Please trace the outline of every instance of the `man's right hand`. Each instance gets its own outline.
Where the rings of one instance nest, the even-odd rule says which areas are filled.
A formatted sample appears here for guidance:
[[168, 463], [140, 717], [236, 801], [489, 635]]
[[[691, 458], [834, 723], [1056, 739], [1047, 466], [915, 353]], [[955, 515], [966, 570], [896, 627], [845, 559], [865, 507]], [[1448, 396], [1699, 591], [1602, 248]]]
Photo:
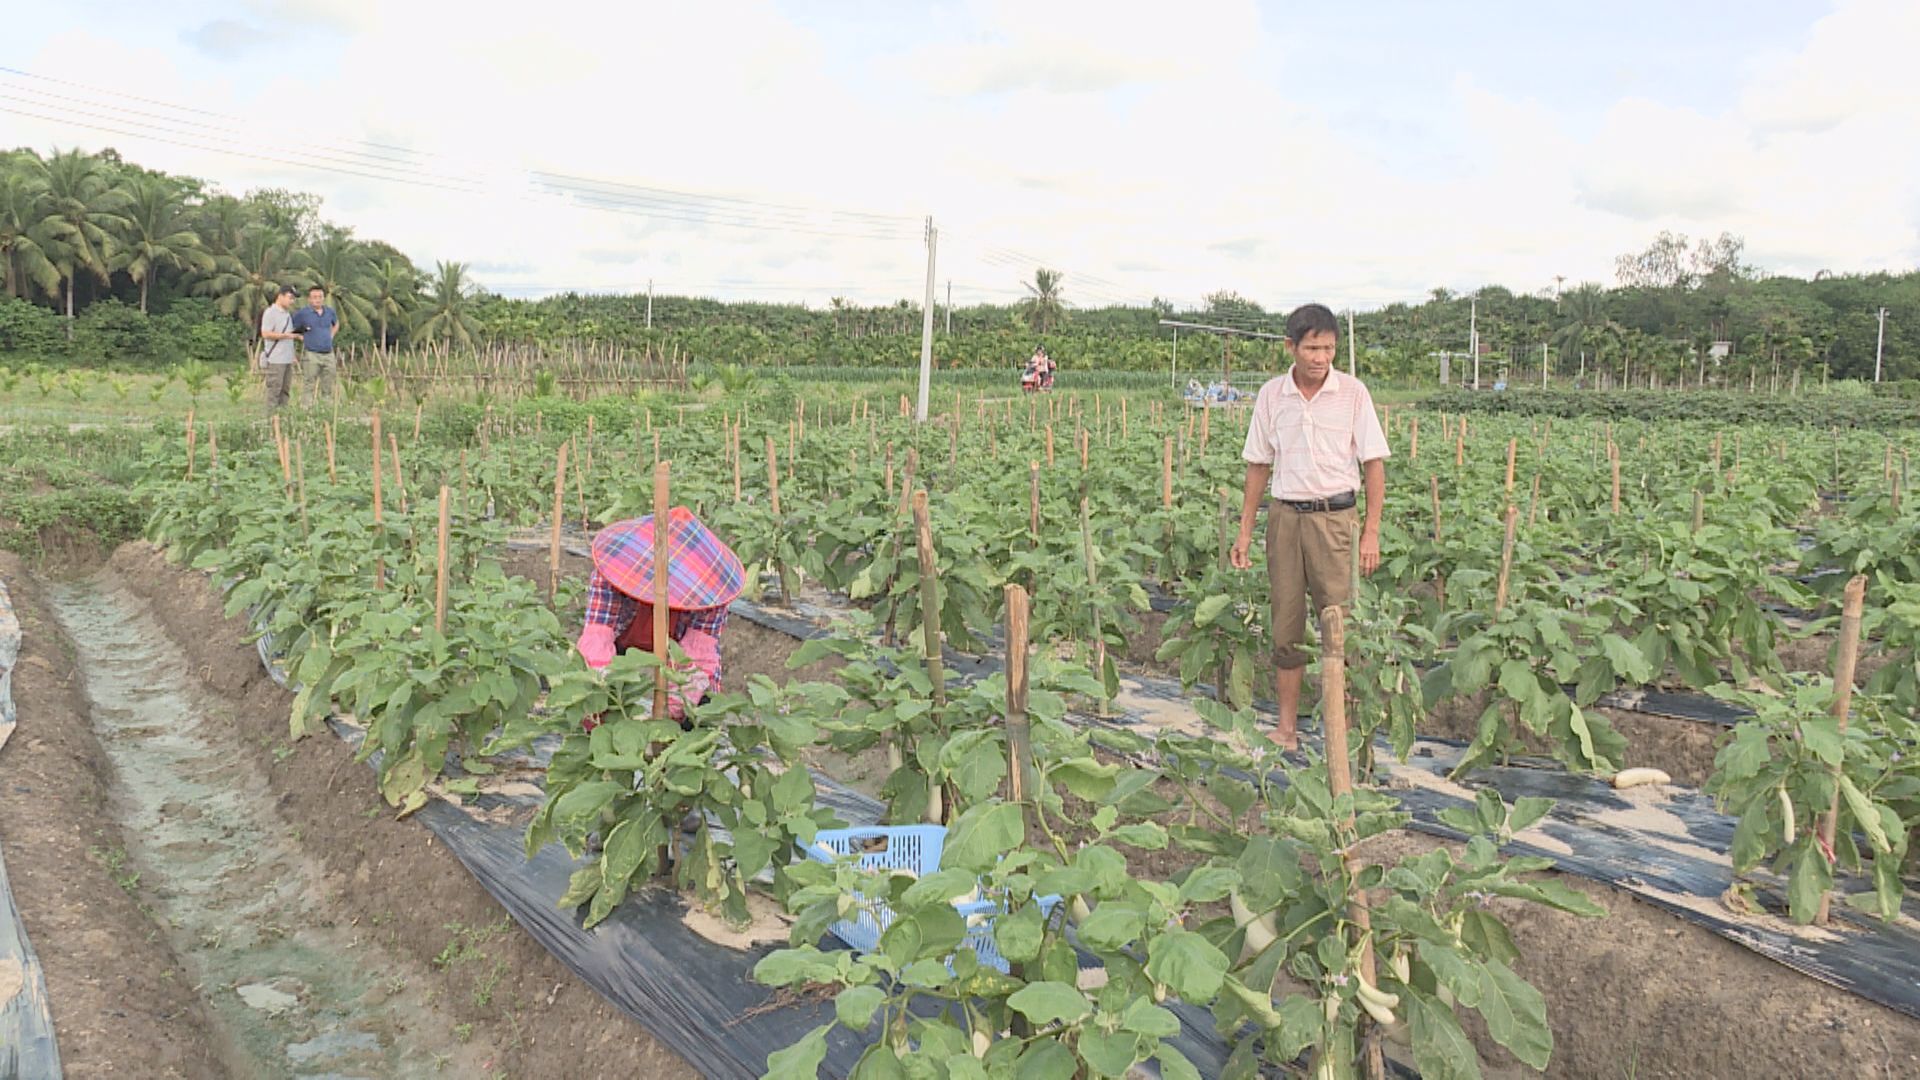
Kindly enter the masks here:
[[1230, 551], [1230, 563], [1233, 568], [1240, 570], [1246, 570], [1251, 568], [1249, 553], [1251, 537], [1242, 537], [1236, 541]]

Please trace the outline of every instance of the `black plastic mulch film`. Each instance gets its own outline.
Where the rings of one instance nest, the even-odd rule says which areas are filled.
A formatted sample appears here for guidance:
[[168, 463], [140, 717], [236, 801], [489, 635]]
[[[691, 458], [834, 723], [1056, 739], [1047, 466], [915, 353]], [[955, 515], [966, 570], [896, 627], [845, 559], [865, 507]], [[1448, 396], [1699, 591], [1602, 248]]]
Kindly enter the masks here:
[[[62, 1073], [42, 968], [33, 950], [11, 892], [4, 861], [0, 857], [0, 1080], [58, 1080]], [[21, 628], [4, 583], [0, 581], [0, 750], [4, 748], [17, 723], [11, 693], [11, 675], [20, 652]], [[0, 758], [0, 779], [6, 773], [4, 758]]]
[[[578, 864], [553, 844], [527, 860], [519, 826], [489, 820], [486, 810], [534, 801], [487, 795], [470, 803], [472, 811], [433, 799], [416, 816], [448, 847], [520, 925], [589, 985], [707, 1076], [753, 1080], [763, 1073], [767, 1057], [833, 1017], [832, 998], [805, 999], [754, 984], [751, 969], [773, 946], [735, 950], [702, 937], [686, 925], [684, 900], [658, 887], [639, 890], [592, 931], [581, 928], [579, 913], [555, 906]], [[1840, 922], [1830, 934], [1798, 935], [1729, 916], [1717, 898], [1734, 882], [1726, 855], [1734, 823], [1697, 792], [1679, 789], [1659, 808], [1683, 822], [1685, 838], [1649, 832], [1608, 817], [1634, 807], [1605, 784], [1549, 766], [1478, 769], [1474, 782], [1491, 784], [1507, 799], [1533, 794], [1556, 799], [1555, 809], [1535, 829], [1556, 848], [1515, 841], [1507, 852], [1551, 857], [1561, 871], [1605, 883], [1822, 981], [1920, 1019], [1920, 937], [1907, 924], [1885, 925], [1839, 908]], [[1183, 1025], [1176, 1045], [1207, 1075], [1217, 1075], [1229, 1051], [1207, 1011], [1171, 1002]], [[1685, 695], [1657, 695], [1620, 693], [1609, 704], [1721, 724], [1733, 719], [1717, 702]], [[1455, 840], [1459, 835], [1436, 820], [1439, 811], [1470, 800], [1425, 786], [1394, 784], [1415, 830]], [[733, 615], [801, 640], [828, 633], [813, 617], [736, 600]], [[853, 826], [878, 821], [882, 805], [816, 772], [822, 802]], [[1422, 739], [1409, 766], [1391, 766], [1394, 773], [1417, 769], [1442, 778], [1459, 755], [1459, 744]], [[848, 1076], [867, 1044], [861, 1036], [835, 1027], [822, 1075]], [[1133, 693], [1174, 703], [1187, 699], [1176, 682], [1128, 678]], [[948, 653], [951, 669], [974, 678], [998, 670], [996, 660]], [[1758, 899], [1774, 911], [1785, 908], [1779, 895], [1761, 888]], [[263, 639], [261, 655], [276, 679], [286, 681]], [[358, 743], [359, 731], [334, 722], [335, 734]], [[1920, 919], [1920, 903], [1910, 899], [1903, 908], [1909, 920]]]

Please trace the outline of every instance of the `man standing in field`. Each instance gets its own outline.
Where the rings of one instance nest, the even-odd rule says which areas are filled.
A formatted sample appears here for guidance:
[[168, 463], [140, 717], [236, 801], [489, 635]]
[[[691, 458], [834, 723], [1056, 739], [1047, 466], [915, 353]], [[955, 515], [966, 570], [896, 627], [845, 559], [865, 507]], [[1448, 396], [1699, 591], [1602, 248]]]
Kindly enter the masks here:
[[1294, 364], [1287, 373], [1268, 381], [1258, 393], [1243, 453], [1247, 468], [1239, 534], [1230, 555], [1234, 568], [1247, 569], [1256, 516], [1263, 494], [1270, 496], [1266, 550], [1272, 612], [1278, 712], [1274, 741], [1286, 749], [1298, 749], [1297, 716], [1306, 656], [1301, 650], [1311, 595], [1314, 611], [1350, 602], [1353, 532], [1356, 519], [1356, 489], [1365, 486], [1365, 517], [1359, 538], [1359, 568], [1370, 575], [1380, 563], [1379, 531], [1388, 447], [1367, 388], [1356, 378], [1334, 372], [1338, 327], [1333, 313], [1324, 305], [1310, 304], [1297, 309], [1287, 318], [1285, 347]]
[[303, 336], [306, 397], [308, 407], [316, 407], [333, 398], [336, 369], [333, 355], [334, 339], [339, 322], [337, 312], [326, 304], [325, 288], [315, 284], [308, 291], [309, 306], [292, 315], [292, 329]]
[[299, 337], [292, 329], [293, 288], [282, 285], [274, 301], [264, 312], [260, 324], [262, 347], [259, 360], [265, 379], [266, 410], [271, 414], [288, 404], [296, 358], [293, 342]]

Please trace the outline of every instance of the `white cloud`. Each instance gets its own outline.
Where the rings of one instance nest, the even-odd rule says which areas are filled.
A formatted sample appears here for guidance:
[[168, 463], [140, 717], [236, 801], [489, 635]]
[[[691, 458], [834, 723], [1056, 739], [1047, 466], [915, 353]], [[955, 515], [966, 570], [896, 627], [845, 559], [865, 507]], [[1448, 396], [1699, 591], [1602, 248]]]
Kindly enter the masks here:
[[[1346, 137], [1333, 118], [1280, 91], [1272, 73], [1303, 46], [1278, 39], [1250, 0], [1189, 5], [1173, 18], [1163, 6], [971, 0], [948, 14], [951, 43], [845, 63], [846, 48], [786, 19], [774, 0], [688, 5], [605, 5], [555, 21], [532, 21], [521, 3], [304, 4], [243, 0], [230, 23], [293, 28], [320, 19], [335, 35], [319, 65], [292, 64], [261, 79], [155, 38], [118, 40], [106, 25], [49, 38], [23, 67], [226, 114], [251, 149], [284, 139], [368, 165], [398, 153], [344, 145], [360, 140], [414, 152], [421, 172], [486, 189], [471, 196], [0, 116], [0, 143], [116, 145], [133, 160], [217, 180], [232, 189], [285, 185], [323, 193], [328, 215], [423, 259], [466, 259], [492, 286], [636, 288], [647, 279], [758, 298], [888, 300], [917, 295], [924, 262], [916, 218], [931, 210], [942, 225], [941, 270], [960, 296], [1009, 296], [1040, 259], [1067, 270], [1067, 296], [1079, 304], [1234, 289], [1277, 308], [1311, 298], [1362, 306], [1492, 281], [1531, 291], [1555, 277], [1606, 278], [1615, 254], [1641, 246], [1658, 228], [1745, 234], [1751, 256], [1786, 270], [1912, 266], [1920, 252], [1920, 89], [1901, 59], [1920, 51], [1920, 4], [1849, 3], [1813, 25], [1797, 51], [1735, 71], [1738, 106], [1710, 114], [1647, 90], [1579, 123], [1542, 102], [1507, 98], [1451, 67], [1436, 73], [1430, 97], [1393, 116], [1425, 145], [1450, 148], [1440, 164]], [[631, 212], [596, 210], [529, 185], [535, 171], [749, 200], [695, 205], [621, 187], [598, 188]], [[903, 216], [886, 224], [778, 208], [833, 207]], [[785, 230], [723, 227], [673, 217], [783, 222]], [[898, 231], [894, 240], [815, 236], [815, 232]], [[297, 104], [325, 101], [321, 136]]]

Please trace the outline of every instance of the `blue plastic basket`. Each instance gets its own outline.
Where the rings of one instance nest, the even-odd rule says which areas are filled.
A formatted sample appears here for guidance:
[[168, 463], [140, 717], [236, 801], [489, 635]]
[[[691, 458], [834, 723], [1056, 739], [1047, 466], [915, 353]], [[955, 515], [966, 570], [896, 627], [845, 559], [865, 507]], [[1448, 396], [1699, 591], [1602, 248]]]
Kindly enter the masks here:
[[[818, 831], [815, 844], [806, 848], [808, 856], [823, 863], [835, 861], [821, 847], [830, 848], [834, 856], [858, 855], [858, 865], [864, 869], [906, 869], [923, 876], [938, 871], [947, 829], [941, 825], [893, 826]], [[1010, 969], [1007, 961], [1000, 955], [994, 937], [994, 920], [1005, 911], [1003, 905], [990, 899], [953, 905], [969, 926], [960, 948], [974, 951], [980, 963], [1005, 973]], [[863, 952], [874, 951], [895, 917], [888, 904], [860, 897], [860, 911], [853, 919], [838, 921], [828, 929], [852, 949]], [[1039, 898], [1043, 914], [1051, 916], [1061, 900], [1056, 896]]]

